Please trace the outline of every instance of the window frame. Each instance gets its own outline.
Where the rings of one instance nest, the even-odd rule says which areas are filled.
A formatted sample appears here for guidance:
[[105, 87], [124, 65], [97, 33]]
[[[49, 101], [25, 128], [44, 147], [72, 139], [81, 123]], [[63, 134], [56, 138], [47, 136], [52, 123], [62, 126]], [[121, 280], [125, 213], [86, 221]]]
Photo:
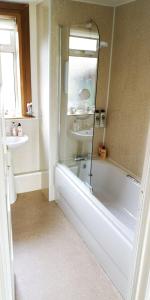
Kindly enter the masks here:
[[21, 94], [21, 98], [22, 116], [27, 116], [27, 103], [32, 102], [31, 87], [31, 76], [30, 55], [30, 41], [29, 20], [29, 5], [27, 4], [23, 4], [4, 2], [0, 2], [0, 15], [3, 16], [10, 18], [15, 18], [16, 20], [18, 32], [19, 42], [19, 51], [20, 73], [20, 78]]

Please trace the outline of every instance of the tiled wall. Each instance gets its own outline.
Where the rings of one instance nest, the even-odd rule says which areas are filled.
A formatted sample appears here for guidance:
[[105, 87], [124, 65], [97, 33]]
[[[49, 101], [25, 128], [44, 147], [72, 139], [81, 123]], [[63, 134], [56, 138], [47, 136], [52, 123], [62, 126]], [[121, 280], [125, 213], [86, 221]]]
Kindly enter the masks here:
[[108, 111], [108, 118], [106, 134], [106, 144], [108, 148], [110, 158], [140, 178], [142, 174], [147, 134], [150, 116], [150, 0], [137, 0], [135, 2], [118, 7], [116, 11], [114, 42], [111, 81], [109, 102]]
[[[108, 114], [105, 143], [108, 148], [109, 157], [121, 166], [141, 179], [143, 166], [150, 112], [150, 90], [149, 86], [150, 70], [150, 0], [137, 0], [121, 6], [116, 9], [115, 25], [114, 32], [111, 79], [108, 109]], [[101, 40], [107, 41], [109, 46], [108, 48], [101, 49], [100, 56], [99, 74], [97, 96], [96, 102], [98, 108], [106, 108], [107, 102], [108, 80], [109, 75], [111, 39], [112, 38], [113, 8], [107, 7], [73, 2], [66, 0], [53, 0], [52, 5], [52, 39], [53, 43], [52, 54], [52, 87], [53, 85], [52, 97], [57, 100], [57, 85], [56, 81], [58, 69], [57, 69], [59, 44], [58, 39], [58, 25], [64, 25], [69, 26], [72, 24], [78, 24], [83, 23], [92, 18], [98, 23], [101, 36]], [[94, 143], [93, 148], [95, 154], [97, 153], [98, 145], [103, 139], [103, 129], [95, 129]]]
[[[58, 25], [69, 26], [76, 24], [84, 24], [92, 18], [98, 25], [101, 35], [101, 40], [108, 42], [108, 48], [102, 49], [100, 55], [99, 77], [98, 84], [97, 103], [97, 107], [105, 108], [106, 104], [108, 85], [109, 64], [110, 60], [111, 39], [112, 35], [113, 9], [114, 8], [108, 7], [88, 4], [66, 0], [53, 0], [52, 3], [52, 65], [51, 69], [52, 79], [52, 99], [55, 99], [55, 104], [58, 100], [58, 94], [57, 96], [58, 88], [57, 84], [58, 82], [58, 70], [59, 48], [59, 44]], [[65, 142], [63, 135], [63, 143], [66, 143], [66, 148], [64, 144], [63, 153], [65, 148], [65, 156], [68, 157], [75, 152], [76, 144], [72, 139], [68, 144], [68, 137]], [[94, 144], [94, 151], [97, 152], [98, 144], [103, 138], [103, 129], [97, 129], [96, 132]], [[65, 42], [63, 39], [63, 48]], [[63, 117], [67, 119], [65, 115]], [[64, 128], [66, 123], [64, 122]], [[67, 124], [69, 122], [66, 120]], [[65, 106], [65, 103], [62, 104]]]

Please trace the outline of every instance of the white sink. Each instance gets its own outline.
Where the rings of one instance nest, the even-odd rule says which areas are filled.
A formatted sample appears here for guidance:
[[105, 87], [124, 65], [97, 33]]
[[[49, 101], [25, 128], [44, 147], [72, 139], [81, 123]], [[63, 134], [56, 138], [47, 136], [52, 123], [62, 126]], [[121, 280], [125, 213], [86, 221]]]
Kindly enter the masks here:
[[71, 132], [74, 138], [80, 141], [91, 141], [93, 137], [93, 128], [89, 128], [91, 129], [76, 131], [77, 132], [73, 131]]
[[20, 137], [16, 136], [6, 136], [5, 142], [9, 149], [14, 149], [19, 147], [26, 143], [28, 140], [29, 139], [27, 135], [24, 135]]

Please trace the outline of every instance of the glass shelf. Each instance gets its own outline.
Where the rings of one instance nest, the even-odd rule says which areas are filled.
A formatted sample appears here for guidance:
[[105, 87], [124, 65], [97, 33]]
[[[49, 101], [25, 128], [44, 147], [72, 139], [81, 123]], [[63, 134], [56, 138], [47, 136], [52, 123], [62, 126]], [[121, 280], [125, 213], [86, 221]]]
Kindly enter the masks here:
[[70, 114], [72, 113], [67, 113], [67, 116], [83, 116], [94, 115], [94, 113], [90, 112], [89, 113], [87, 112], [85, 113], [78, 113]]

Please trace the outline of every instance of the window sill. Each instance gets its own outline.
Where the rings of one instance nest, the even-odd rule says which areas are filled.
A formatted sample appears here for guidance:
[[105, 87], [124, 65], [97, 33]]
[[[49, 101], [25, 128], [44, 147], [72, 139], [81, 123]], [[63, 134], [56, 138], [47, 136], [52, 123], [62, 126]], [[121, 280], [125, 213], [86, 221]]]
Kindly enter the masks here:
[[26, 115], [24, 116], [7, 116], [3, 117], [7, 120], [8, 118], [9, 120], [12, 119], [33, 119], [37, 118], [34, 116], [30, 116]]

